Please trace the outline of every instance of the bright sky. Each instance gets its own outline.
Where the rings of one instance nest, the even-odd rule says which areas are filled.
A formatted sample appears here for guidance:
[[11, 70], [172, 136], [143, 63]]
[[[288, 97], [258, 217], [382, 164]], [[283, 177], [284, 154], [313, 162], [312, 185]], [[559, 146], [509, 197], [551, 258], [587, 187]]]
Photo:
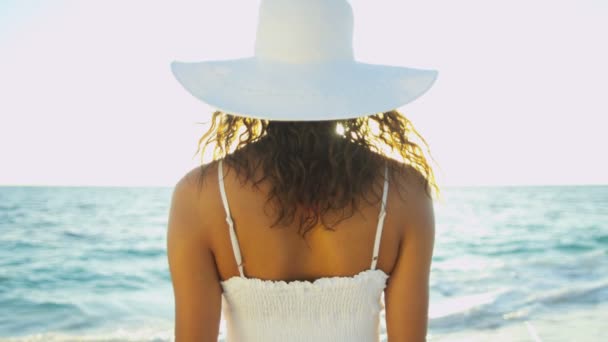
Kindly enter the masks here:
[[[212, 110], [184, 91], [172, 76], [169, 65], [172, 60], [188, 61], [239, 57], [252, 54], [259, 1], [244, 0], [154, 1], [61, 1], [3, 0], [0, 5], [0, 184], [91, 185], [172, 185], [185, 173], [200, 162], [194, 155], [197, 141]], [[535, 184], [607, 184], [608, 110], [606, 95], [608, 88], [608, 4], [601, 0], [427, 1], [351, 0], [355, 13], [355, 53], [358, 60], [440, 70], [438, 81], [430, 92], [402, 109], [429, 142], [433, 156], [439, 165], [438, 176], [442, 185]]]

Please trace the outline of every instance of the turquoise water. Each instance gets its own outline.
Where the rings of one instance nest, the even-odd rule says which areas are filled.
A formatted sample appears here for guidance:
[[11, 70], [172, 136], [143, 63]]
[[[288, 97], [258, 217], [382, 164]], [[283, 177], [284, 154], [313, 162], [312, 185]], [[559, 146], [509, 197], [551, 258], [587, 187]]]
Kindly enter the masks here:
[[[601, 341], [603, 324], [608, 320], [608, 186], [559, 187], [473, 187], [444, 189], [444, 201], [435, 205], [437, 232], [435, 252], [432, 268], [429, 341], [533, 341], [533, 332], [544, 341]], [[0, 340], [63, 341], [169, 341], [172, 336], [173, 314], [173, 296], [166, 259], [165, 236], [172, 188], [28, 187], [0, 187]]]

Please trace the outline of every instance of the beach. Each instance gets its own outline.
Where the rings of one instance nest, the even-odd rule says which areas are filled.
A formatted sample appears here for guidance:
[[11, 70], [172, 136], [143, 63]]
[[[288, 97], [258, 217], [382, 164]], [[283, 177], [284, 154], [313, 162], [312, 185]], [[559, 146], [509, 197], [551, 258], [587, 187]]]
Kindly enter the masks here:
[[[521, 186], [517, 187], [444, 187], [444, 201], [435, 205], [437, 235], [431, 273], [428, 341], [600, 341], [608, 314], [608, 186]], [[0, 341], [170, 341], [173, 333], [173, 295], [166, 257], [166, 228], [172, 189], [168, 187], [64, 187], [6, 186], [0, 189]], [[382, 334], [385, 341], [386, 331], [382, 315]], [[222, 322], [220, 341], [224, 339], [225, 330]]]

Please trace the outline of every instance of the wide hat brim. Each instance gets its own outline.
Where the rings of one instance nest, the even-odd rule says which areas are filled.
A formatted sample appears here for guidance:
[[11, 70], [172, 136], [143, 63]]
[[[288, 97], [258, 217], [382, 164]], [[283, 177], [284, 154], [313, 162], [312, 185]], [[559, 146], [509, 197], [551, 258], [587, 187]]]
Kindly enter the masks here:
[[399, 108], [413, 101], [428, 91], [434, 83], [439, 73], [435, 70], [363, 63], [356, 61], [346, 61], [311, 64], [295, 64], [272, 62], [253, 57], [239, 59], [196, 62], [185, 62], [175, 61], [171, 63], [171, 69], [178, 82], [193, 96], [215, 108], [235, 115], [260, 119], [284, 121], [313, 121], [347, 119], [370, 115]]

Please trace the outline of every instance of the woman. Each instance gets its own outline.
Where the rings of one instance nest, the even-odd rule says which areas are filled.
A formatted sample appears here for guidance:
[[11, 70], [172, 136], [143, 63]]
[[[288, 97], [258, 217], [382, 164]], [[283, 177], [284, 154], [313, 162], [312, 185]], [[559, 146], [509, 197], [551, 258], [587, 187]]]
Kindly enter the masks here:
[[[254, 57], [231, 60], [172, 64], [173, 73], [185, 89], [197, 98], [217, 108], [210, 129], [199, 141], [199, 149], [215, 144], [213, 161], [191, 170], [175, 186], [169, 216], [167, 250], [175, 298], [175, 341], [217, 341], [221, 314], [225, 315], [228, 341], [378, 341], [380, 312], [385, 308], [387, 341], [424, 341], [427, 330], [429, 273], [434, 241], [433, 191], [439, 191], [421, 145], [411, 139], [420, 136], [409, 121], [395, 109], [426, 93], [437, 77], [437, 71], [360, 63], [352, 57], [352, 9], [346, 0], [261, 0]], [[387, 156], [391, 148], [397, 159]]]

